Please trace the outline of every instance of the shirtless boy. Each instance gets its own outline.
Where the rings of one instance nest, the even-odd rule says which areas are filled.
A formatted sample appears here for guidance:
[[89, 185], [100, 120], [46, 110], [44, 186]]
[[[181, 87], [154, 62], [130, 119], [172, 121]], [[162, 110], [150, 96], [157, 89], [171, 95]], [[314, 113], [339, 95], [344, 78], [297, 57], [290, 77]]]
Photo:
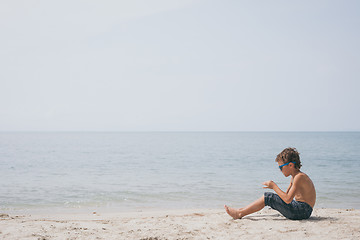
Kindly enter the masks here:
[[263, 209], [266, 205], [278, 211], [284, 216], [289, 219], [295, 220], [308, 219], [312, 212], [316, 199], [316, 193], [314, 185], [310, 178], [304, 173], [300, 171], [301, 165], [299, 154], [295, 148], [286, 148], [277, 156], [276, 161], [278, 164], [281, 171], [285, 177], [291, 176], [291, 182], [286, 192], [284, 192], [279, 188], [275, 182], [271, 181], [264, 182], [265, 188], [272, 189], [277, 193], [265, 192], [263, 196], [246, 207], [238, 209], [231, 208], [225, 205], [226, 212], [235, 219], [239, 219], [245, 216]]

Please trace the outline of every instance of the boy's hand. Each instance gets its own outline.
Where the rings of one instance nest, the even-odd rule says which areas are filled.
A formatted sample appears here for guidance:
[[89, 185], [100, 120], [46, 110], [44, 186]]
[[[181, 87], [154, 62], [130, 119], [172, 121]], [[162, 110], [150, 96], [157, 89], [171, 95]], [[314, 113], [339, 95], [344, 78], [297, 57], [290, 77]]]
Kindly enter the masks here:
[[268, 181], [261, 184], [265, 185], [266, 186], [262, 188], [266, 189], [264, 188], [269, 189], [273, 189], [273, 188], [275, 184], [274, 182], [270, 180], [271, 181]]

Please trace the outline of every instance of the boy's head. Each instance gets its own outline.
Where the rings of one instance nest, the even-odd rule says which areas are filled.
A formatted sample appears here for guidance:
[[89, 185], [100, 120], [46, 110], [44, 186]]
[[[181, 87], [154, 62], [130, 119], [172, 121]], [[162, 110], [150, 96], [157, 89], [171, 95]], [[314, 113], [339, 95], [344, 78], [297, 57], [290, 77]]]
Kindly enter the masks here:
[[302, 165], [300, 161], [300, 159], [298, 151], [297, 152], [296, 148], [286, 148], [279, 154], [277, 156], [275, 161], [277, 162], [281, 162], [284, 164], [291, 162], [295, 162], [295, 164], [294, 164], [296, 169], [300, 169]]

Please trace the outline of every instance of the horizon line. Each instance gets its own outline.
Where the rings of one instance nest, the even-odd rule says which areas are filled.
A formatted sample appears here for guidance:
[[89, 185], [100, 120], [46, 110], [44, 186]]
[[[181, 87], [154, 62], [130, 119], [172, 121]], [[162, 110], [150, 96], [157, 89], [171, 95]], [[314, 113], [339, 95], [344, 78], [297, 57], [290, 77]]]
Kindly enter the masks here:
[[304, 133], [309, 132], [307, 133], [314, 132], [322, 133], [331, 132], [360, 132], [360, 130], [4, 130], [0, 130], [0, 133], [237, 133], [235, 132], [244, 133], [278, 133], [295, 132], [299, 133], [303, 132]]

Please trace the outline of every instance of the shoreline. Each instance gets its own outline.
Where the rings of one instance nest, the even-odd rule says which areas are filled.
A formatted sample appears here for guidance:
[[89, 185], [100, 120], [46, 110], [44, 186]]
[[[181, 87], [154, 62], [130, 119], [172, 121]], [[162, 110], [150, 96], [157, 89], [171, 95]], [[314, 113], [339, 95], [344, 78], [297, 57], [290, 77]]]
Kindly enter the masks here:
[[277, 239], [281, 236], [290, 239], [298, 239], [302, 238], [309, 239], [360, 239], [360, 233], [357, 227], [360, 223], [360, 209], [343, 209], [315, 208], [311, 217], [307, 220], [295, 221], [286, 219], [277, 212], [271, 209], [266, 208], [259, 212], [248, 216], [240, 220], [234, 220], [222, 209], [187, 209], [155, 210], [131, 212], [109, 212], [67, 213], [51, 212], [35, 214], [19, 214], [15, 215], [4, 212], [0, 212], [0, 239], [7, 239], [114, 239], [264, 239]]

